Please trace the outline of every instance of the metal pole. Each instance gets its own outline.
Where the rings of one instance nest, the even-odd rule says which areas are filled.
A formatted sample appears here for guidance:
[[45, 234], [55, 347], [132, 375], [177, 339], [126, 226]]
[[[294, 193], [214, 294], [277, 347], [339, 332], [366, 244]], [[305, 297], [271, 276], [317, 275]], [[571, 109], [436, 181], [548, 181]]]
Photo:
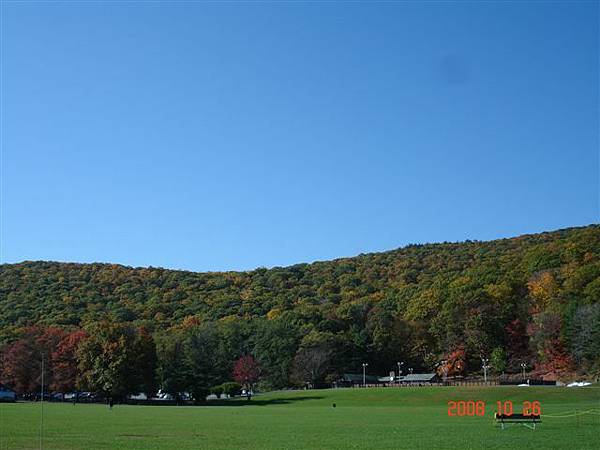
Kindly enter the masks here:
[[447, 382], [447, 377], [448, 371], [447, 362], [446, 360], [442, 360], [440, 364], [442, 365], [443, 379], [444, 386]]
[[362, 364], [363, 370], [363, 387], [365, 387], [366, 383], [366, 364], [364, 363]]
[[399, 362], [397, 363], [398, 367], [398, 385], [400, 385], [400, 378], [402, 371], [401, 372], [401, 367], [403, 364], [403, 362]]
[[44, 392], [44, 355], [42, 352], [41, 371], [41, 392], [40, 415], [40, 432], [39, 449], [42, 450], [43, 448], [43, 414]]
[[482, 368], [484, 372], [484, 383], [487, 384], [487, 370], [491, 367], [488, 365], [489, 359], [481, 358], [482, 364]]

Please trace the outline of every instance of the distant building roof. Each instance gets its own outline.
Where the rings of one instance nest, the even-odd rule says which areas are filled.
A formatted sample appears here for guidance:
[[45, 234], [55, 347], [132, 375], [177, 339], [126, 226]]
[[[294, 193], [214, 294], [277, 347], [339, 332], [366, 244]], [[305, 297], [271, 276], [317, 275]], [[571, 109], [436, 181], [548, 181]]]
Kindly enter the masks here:
[[[363, 381], [363, 375], [361, 374], [357, 374], [345, 373], [343, 376], [342, 381], [347, 382], [358, 383], [362, 383]], [[366, 375], [364, 380], [368, 383], [378, 383], [379, 380], [377, 376], [370, 375]]]
[[433, 373], [427, 373], [425, 374], [409, 374], [400, 378], [400, 381], [405, 382], [430, 382], [438, 378], [437, 374]]

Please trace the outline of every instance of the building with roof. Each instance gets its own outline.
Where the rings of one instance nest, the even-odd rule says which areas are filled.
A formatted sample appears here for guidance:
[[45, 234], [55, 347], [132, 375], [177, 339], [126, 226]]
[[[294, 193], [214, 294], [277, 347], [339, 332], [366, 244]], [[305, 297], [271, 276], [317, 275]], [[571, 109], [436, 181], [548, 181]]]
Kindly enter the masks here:
[[[365, 386], [379, 386], [418, 385], [423, 386], [439, 384], [442, 382], [441, 378], [435, 373], [428, 373], [422, 374], [414, 373], [399, 377], [383, 376], [365, 375], [364, 382]], [[363, 374], [345, 373], [342, 378], [341, 378], [334, 383], [334, 387], [358, 387], [363, 386]]]
[[406, 385], [424, 385], [439, 384], [441, 381], [440, 377], [435, 373], [416, 374], [414, 373], [399, 377], [399, 383]]
[[[363, 385], [363, 375], [359, 374], [345, 373], [342, 378], [335, 382], [336, 387], [350, 387], [359, 386]], [[379, 385], [384, 384], [378, 380], [381, 377], [371, 375], [365, 375], [365, 380], [366, 385]], [[389, 380], [389, 377], [386, 378]]]

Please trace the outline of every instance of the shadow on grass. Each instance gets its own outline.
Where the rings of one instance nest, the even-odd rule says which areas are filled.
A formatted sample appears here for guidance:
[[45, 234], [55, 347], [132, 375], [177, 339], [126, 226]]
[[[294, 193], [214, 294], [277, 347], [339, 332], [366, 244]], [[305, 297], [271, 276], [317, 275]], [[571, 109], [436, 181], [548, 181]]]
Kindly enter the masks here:
[[325, 398], [321, 396], [296, 396], [298, 397], [280, 398], [262, 399], [259, 397], [254, 397], [249, 401], [245, 398], [238, 398], [214, 400], [208, 401], [204, 406], [260, 406], [277, 405], [290, 404], [308, 400], [319, 400]]

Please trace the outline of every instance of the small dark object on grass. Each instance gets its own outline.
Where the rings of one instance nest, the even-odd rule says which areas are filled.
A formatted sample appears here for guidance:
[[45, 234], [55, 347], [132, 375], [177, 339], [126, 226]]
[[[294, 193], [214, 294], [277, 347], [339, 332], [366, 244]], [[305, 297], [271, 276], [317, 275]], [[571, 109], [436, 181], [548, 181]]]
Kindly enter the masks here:
[[332, 404], [333, 408], [336, 408], [336, 403], [334, 403]]

